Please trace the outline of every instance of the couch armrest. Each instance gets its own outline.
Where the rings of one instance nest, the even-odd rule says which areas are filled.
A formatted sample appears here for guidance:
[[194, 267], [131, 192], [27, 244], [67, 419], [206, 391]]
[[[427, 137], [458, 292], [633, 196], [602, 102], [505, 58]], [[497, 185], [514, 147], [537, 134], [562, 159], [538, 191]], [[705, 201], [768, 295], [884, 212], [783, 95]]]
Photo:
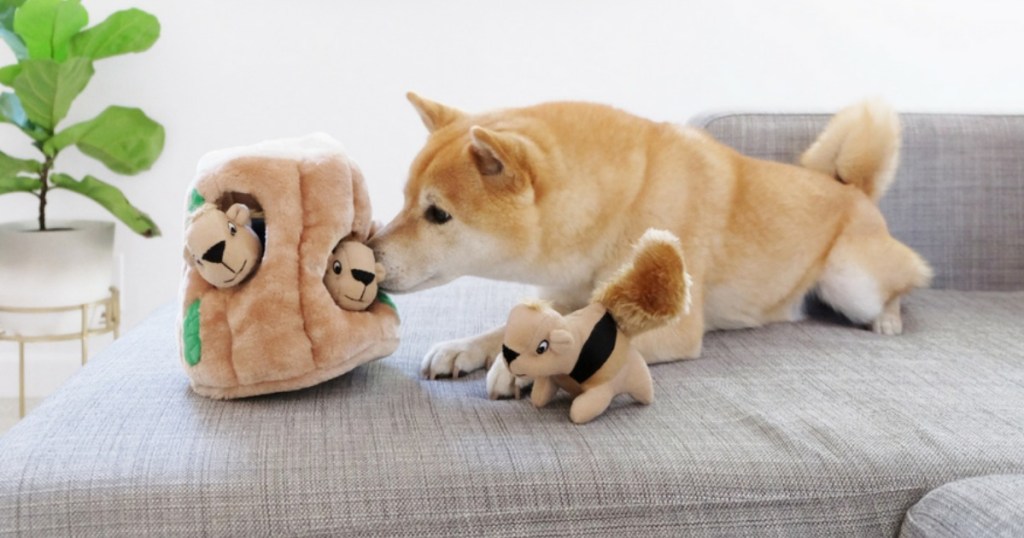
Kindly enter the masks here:
[[[933, 265], [936, 273], [933, 287], [972, 290], [1024, 290], [1024, 116], [928, 114], [903, 114], [903, 148], [896, 181], [880, 203], [894, 236], [915, 249]], [[775, 114], [731, 113], [699, 116], [689, 123], [704, 128], [719, 140], [750, 156], [794, 164], [831, 117], [826, 114]]]
[[942, 538], [965, 537], [979, 538], [1014, 537], [1024, 536], [1024, 475], [990, 475], [951, 482], [933, 490], [908, 510], [900, 534], [901, 538]]

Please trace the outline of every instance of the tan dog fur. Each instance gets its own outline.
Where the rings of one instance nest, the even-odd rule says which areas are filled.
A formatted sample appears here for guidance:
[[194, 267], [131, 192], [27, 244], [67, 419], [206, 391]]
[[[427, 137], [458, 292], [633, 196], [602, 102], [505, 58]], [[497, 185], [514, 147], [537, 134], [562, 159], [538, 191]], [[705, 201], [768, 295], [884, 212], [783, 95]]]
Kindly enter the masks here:
[[[665, 229], [680, 237], [694, 283], [692, 312], [673, 324], [643, 335], [634, 342], [649, 363], [698, 357], [704, 332], [800, 319], [803, 297], [812, 290], [848, 317], [887, 335], [901, 332], [899, 297], [929, 281], [931, 272], [924, 259], [890, 236], [875, 202], [893, 178], [899, 147], [898, 115], [880, 103], [863, 103], [840, 112], [803, 157], [804, 167], [758, 160], [740, 154], [697, 129], [647, 120], [607, 106], [569, 102], [470, 114], [409, 94], [431, 136], [411, 165], [403, 209], [370, 243], [389, 275], [381, 287], [396, 292], [421, 290], [469, 275], [534, 284], [563, 312], [584, 306], [597, 282], [603, 281], [628, 257], [631, 243], [650, 227]], [[438, 344], [424, 358], [422, 372], [430, 377], [480, 368], [500, 353], [501, 328], [479, 336]], [[514, 392], [513, 378], [498, 360], [488, 375], [489, 393], [503, 395]], [[441, 224], [436, 215], [451, 216]]]
[[[681, 315], [688, 308], [689, 283], [678, 239], [668, 232], [649, 229], [637, 244], [633, 259], [596, 292], [590, 305], [564, 316], [542, 302], [528, 302], [514, 307], [506, 324], [502, 350], [509, 371], [516, 376], [528, 376], [535, 379], [531, 399], [535, 406], [542, 407], [551, 401], [559, 388], [566, 390], [574, 398], [570, 411], [570, 419], [577, 424], [588, 422], [604, 412], [615, 396], [625, 393], [644, 405], [653, 401], [653, 382], [645, 360], [631, 343], [633, 337], [669, 322]], [[596, 326], [609, 313], [614, 321], [615, 343], [598, 352], [592, 348], [587, 357], [604, 361], [589, 375], [580, 374], [576, 368]], [[606, 360], [603, 355], [609, 348]]]

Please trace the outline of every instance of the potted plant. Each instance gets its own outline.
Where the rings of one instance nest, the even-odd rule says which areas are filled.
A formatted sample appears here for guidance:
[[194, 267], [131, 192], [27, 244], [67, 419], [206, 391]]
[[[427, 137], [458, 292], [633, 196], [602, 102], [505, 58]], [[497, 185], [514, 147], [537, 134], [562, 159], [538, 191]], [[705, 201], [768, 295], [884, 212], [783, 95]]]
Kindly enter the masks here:
[[[57, 306], [97, 301], [108, 295], [113, 265], [113, 222], [53, 219], [47, 212], [48, 196], [57, 189], [78, 193], [96, 202], [135, 232], [146, 237], [158, 236], [159, 228], [148, 216], [132, 205], [118, 188], [94, 176], [75, 177], [61, 170], [57, 161], [62, 151], [72, 146], [102, 163], [113, 173], [132, 175], [149, 169], [163, 150], [164, 128], [137, 108], [110, 106], [90, 120], [64, 127], [61, 122], [94, 73], [94, 62], [108, 57], [147, 50], [159, 37], [160, 25], [155, 16], [135, 8], [119, 11], [88, 29], [88, 13], [78, 0], [0, 0], [0, 35], [12, 49], [17, 62], [0, 69], [0, 83], [10, 89], [0, 94], [0, 121], [14, 125], [39, 153], [33, 158], [14, 157], [0, 147], [0, 195], [22, 196], [38, 208], [38, 218], [31, 221], [0, 223], [0, 306]], [[0, 319], [0, 324], [10, 328], [13, 321]]]

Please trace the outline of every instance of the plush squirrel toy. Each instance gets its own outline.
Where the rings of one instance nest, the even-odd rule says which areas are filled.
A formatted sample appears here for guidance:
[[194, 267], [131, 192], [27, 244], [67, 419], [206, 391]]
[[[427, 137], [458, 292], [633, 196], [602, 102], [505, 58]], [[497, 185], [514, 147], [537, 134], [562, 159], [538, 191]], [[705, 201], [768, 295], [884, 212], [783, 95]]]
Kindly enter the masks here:
[[243, 283], [258, 266], [263, 252], [261, 242], [251, 226], [250, 209], [243, 203], [234, 203], [226, 211], [222, 211], [213, 204], [204, 204], [190, 216], [190, 220], [185, 232], [186, 254], [186, 261], [192, 263], [200, 275], [212, 285], [219, 288], [227, 288]]
[[332, 297], [339, 306], [347, 310], [360, 311], [367, 309], [378, 296], [378, 282], [385, 277], [385, 271], [382, 265], [376, 262], [373, 251], [365, 244], [352, 240], [342, 240], [332, 251], [324, 277], [324, 282]]
[[529, 302], [517, 306], [510, 312], [502, 347], [502, 354], [512, 374], [534, 378], [531, 400], [536, 407], [542, 407], [551, 401], [560, 387], [574, 396], [570, 411], [570, 419], [577, 424], [586, 423], [603, 413], [616, 395], [626, 393], [642, 404], [649, 404], [653, 398], [653, 384], [646, 362], [631, 344], [632, 339], [642, 333], [663, 325], [689, 310], [689, 277], [686, 272], [680, 241], [669, 232], [651, 229], [645, 233], [635, 247], [632, 260], [595, 292], [589, 305], [564, 317], [545, 303]]

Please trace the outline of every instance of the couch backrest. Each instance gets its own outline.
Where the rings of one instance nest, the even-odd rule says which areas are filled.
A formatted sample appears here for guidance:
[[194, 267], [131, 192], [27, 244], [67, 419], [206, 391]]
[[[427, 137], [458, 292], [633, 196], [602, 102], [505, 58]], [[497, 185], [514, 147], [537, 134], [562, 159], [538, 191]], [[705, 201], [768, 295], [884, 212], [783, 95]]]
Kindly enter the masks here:
[[[931, 263], [937, 273], [932, 287], [968, 290], [999, 290], [1024, 289], [1024, 116], [917, 114], [903, 114], [903, 147], [896, 181], [880, 203], [893, 235], [915, 249]], [[710, 115], [693, 119], [690, 124], [704, 128], [719, 140], [750, 156], [794, 164], [831, 117], [824, 114], [742, 114]]]

